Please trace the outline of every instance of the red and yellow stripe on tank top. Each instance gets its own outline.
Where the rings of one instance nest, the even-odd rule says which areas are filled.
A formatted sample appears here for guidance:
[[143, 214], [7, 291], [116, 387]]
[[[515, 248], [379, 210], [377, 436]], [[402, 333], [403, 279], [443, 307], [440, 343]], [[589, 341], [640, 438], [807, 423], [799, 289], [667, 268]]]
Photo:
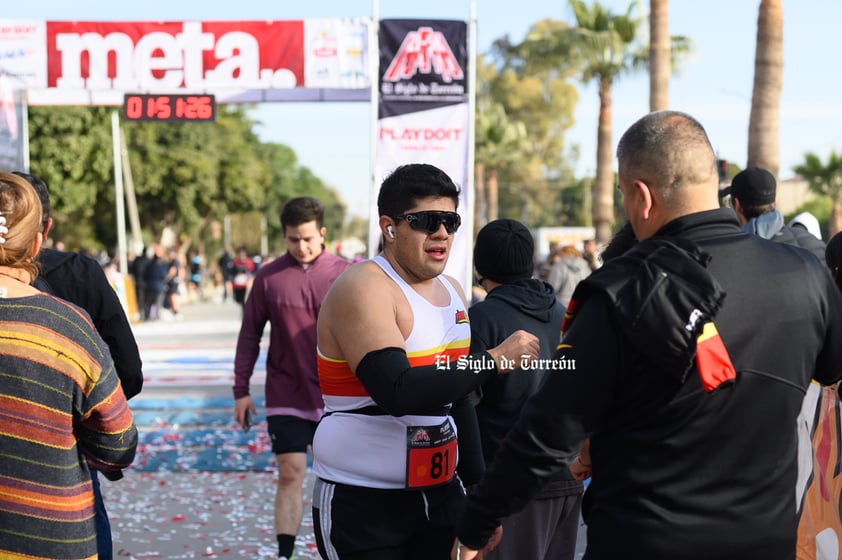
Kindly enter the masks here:
[[[369, 396], [359, 379], [351, 370], [346, 361], [333, 359], [324, 356], [319, 352], [317, 356], [317, 364], [320, 387], [323, 394], [327, 396], [362, 397]], [[471, 339], [454, 340], [434, 348], [406, 353], [411, 367], [450, 363], [455, 364], [459, 358], [467, 356]]]

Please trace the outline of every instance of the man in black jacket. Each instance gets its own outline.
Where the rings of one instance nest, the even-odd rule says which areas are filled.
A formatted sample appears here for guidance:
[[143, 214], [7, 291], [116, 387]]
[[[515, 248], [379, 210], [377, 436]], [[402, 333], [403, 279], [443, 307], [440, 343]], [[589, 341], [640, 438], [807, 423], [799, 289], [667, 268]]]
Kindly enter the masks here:
[[[486, 298], [469, 309], [471, 332], [471, 353], [480, 353], [499, 344], [515, 331], [521, 329], [536, 335], [541, 343], [538, 361], [505, 376], [494, 376], [484, 382], [470, 397], [477, 419], [481, 445], [481, 461], [470, 461], [474, 454], [462, 447], [462, 442], [474, 442], [459, 423], [460, 443], [459, 476], [467, 484], [473, 484], [492, 461], [506, 434], [518, 418], [529, 397], [537, 391], [546, 376], [572, 374], [576, 364], [552, 359], [559, 342], [565, 308], [557, 299], [551, 284], [533, 277], [534, 261], [534, 242], [530, 231], [520, 222], [509, 219], [491, 221], [478, 232], [474, 248], [474, 261], [478, 284], [488, 292]], [[497, 548], [486, 555], [486, 560], [525, 558], [536, 560], [573, 560], [575, 553], [583, 484], [573, 478], [567, 469], [562, 469], [524, 509], [504, 522], [504, 538]]]
[[731, 204], [744, 231], [775, 241], [797, 246], [812, 252], [823, 262], [825, 261], [825, 243], [804, 228], [785, 225], [783, 215], [776, 208], [776, 181], [774, 175], [766, 169], [755, 167], [749, 167], [734, 176], [730, 186], [720, 191], [720, 197], [731, 196]]
[[625, 254], [611, 260], [579, 285], [567, 314], [572, 316], [557, 354], [576, 361], [575, 373], [549, 376], [507, 436], [483, 480], [472, 491], [457, 530], [463, 560], [473, 558], [490, 540], [502, 518], [521, 508], [549, 477], [572, 463], [585, 439], [589, 437], [592, 478], [581, 509], [588, 528], [587, 559], [790, 560], [795, 557], [797, 506], [795, 497], [797, 444], [796, 420], [811, 377], [825, 384], [842, 379], [842, 298], [819, 259], [785, 243], [773, 243], [741, 230], [732, 210], [719, 208], [715, 155], [703, 127], [688, 114], [666, 111], [647, 114], [627, 130], [618, 145], [619, 181], [626, 213], [639, 243]]
[[[121, 303], [100, 265], [96, 260], [78, 253], [43, 248], [38, 256], [40, 271], [35, 283], [36, 287], [79, 306], [88, 313], [95, 327], [108, 346], [124, 393], [127, 400], [141, 392], [143, 381], [142, 362], [130, 323]], [[113, 553], [110, 524], [102, 497], [99, 480], [96, 471], [91, 471], [94, 492], [98, 550], [99, 560], [111, 560]], [[53, 223], [50, 213], [51, 206], [48, 188], [45, 182], [37, 176], [21, 172], [14, 172], [33, 185], [41, 201], [43, 210], [43, 237], [47, 238]], [[122, 478], [122, 473], [109, 473], [108, 477], [115, 480]]]

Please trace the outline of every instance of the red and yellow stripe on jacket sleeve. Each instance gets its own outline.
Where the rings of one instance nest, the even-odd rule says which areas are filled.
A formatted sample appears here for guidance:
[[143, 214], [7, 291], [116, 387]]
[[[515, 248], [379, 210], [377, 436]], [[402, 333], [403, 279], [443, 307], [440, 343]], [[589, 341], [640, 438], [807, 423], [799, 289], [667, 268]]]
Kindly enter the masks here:
[[696, 355], [695, 359], [703, 387], [708, 392], [712, 391], [724, 383], [736, 379], [736, 372], [728, 352], [713, 322], [709, 322], [704, 325], [702, 333], [697, 339]]

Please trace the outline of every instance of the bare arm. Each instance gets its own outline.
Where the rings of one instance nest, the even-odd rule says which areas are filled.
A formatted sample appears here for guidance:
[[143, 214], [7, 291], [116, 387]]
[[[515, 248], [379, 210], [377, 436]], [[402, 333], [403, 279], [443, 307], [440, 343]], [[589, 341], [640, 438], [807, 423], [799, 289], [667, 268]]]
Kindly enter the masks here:
[[412, 326], [411, 321], [398, 317], [398, 297], [403, 297], [398, 287], [374, 263], [364, 262], [352, 267], [336, 281], [323, 302], [318, 321], [318, 348], [327, 357], [345, 360], [355, 372], [360, 361], [369, 352], [389, 347], [406, 349], [402, 326], [409, 332]]

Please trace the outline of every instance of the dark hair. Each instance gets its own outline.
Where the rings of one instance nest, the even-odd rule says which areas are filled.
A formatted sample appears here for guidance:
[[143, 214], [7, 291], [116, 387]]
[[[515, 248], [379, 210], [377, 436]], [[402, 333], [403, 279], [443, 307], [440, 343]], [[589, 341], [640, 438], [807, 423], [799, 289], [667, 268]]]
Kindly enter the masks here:
[[377, 201], [379, 215], [394, 217], [414, 207], [419, 200], [430, 198], [450, 198], [457, 209], [460, 190], [446, 173], [440, 169], [430, 164], [415, 163], [399, 166], [382, 182]]
[[775, 210], [776, 206], [775, 202], [759, 205], [751, 205], [743, 204], [743, 201], [740, 201], [740, 208], [743, 215], [748, 220], [758, 217], [764, 214]]
[[297, 197], [286, 202], [281, 210], [280, 217], [283, 232], [285, 233], [288, 226], [296, 226], [313, 221], [315, 221], [319, 229], [323, 228], [325, 207], [317, 199], [310, 197]]
[[842, 231], [832, 237], [827, 243], [825, 251], [825, 258], [827, 266], [837, 286], [842, 291]]
[[44, 180], [37, 176], [25, 172], [15, 171], [12, 173], [24, 179], [32, 185], [36, 192], [41, 202], [42, 208], [42, 231], [46, 226], [51, 214], [51, 205], [49, 191], [47, 185]]

